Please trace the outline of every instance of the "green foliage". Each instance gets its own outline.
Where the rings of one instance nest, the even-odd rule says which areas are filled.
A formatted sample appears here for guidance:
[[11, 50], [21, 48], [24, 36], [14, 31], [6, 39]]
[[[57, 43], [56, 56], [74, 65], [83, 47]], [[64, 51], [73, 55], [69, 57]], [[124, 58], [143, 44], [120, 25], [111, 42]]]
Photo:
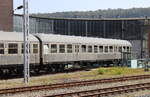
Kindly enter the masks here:
[[124, 73], [127, 69], [128, 68], [120, 67], [115, 67], [117, 68], [112, 68], [111, 73], [112, 71], [112, 74], [116, 75], [120, 75], [124, 74]]
[[127, 73], [129, 69], [128, 68], [120, 67], [115, 67], [111, 68], [99, 68], [97, 72], [98, 75], [105, 75], [103, 74], [108, 75], [122, 75], [126, 73], [126, 71]]
[[36, 14], [32, 14], [32, 16], [44, 17], [49, 18], [53, 17], [60, 18], [135, 18], [139, 17], [150, 16], [150, 7], [146, 8], [137, 8], [123, 9], [117, 8], [119, 9], [110, 9], [110, 8], [106, 10], [99, 10], [101, 9], [94, 11], [73, 11], [63, 12], [49, 13], [45, 13], [39, 14], [41, 13]]
[[116, 75], [121, 75], [123, 72], [119, 70], [117, 72], [116, 70]]
[[98, 73], [99, 75], [103, 75], [104, 73], [108, 72], [108, 70], [103, 68], [99, 68], [101, 69], [98, 69]]

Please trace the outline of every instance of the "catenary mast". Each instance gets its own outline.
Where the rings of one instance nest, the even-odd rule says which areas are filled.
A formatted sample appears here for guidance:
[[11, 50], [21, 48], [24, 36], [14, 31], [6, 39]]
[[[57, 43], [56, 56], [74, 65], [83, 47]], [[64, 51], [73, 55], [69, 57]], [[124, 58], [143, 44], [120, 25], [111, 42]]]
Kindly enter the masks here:
[[30, 74], [28, 73], [30, 73], [29, 66], [30, 68], [29, 63], [30, 59], [29, 50], [29, 19], [28, 4], [28, 0], [23, 0], [23, 16], [24, 14], [23, 21], [23, 29], [24, 37], [23, 35], [24, 39], [24, 82], [27, 83], [29, 82], [29, 78]]

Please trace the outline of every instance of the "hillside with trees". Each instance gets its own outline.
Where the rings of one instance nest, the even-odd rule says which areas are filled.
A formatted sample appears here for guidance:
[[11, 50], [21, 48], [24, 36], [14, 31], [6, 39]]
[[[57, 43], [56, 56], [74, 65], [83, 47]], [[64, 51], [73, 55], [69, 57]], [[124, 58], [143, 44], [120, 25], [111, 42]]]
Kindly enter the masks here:
[[44, 13], [32, 14], [32, 16], [46, 17], [49, 18], [53, 17], [62, 18], [135, 18], [139, 17], [138, 18], [147, 16], [150, 17], [150, 7], [148, 8], [139, 8], [123, 9], [115, 9], [99, 10], [101, 9], [94, 11], [74, 11], [64, 12], [48, 13]]

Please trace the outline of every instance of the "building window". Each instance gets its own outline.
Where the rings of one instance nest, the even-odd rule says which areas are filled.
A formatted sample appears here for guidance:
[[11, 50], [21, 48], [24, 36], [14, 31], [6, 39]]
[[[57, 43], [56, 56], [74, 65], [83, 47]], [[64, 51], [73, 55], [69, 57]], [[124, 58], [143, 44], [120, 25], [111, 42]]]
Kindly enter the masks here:
[[18, 44], [13, 43], [9, 43], [11, 44], [8, 44], [8, 54], [17, 54], [18, 52]]
[[82, 52], [84, 52], [85, 54], [86, 50], [86, 45], [82, 45], [81, 49], [82, 47]]
[[0, 54], [4, 54], [4, 44], [0, 43]]
[[92, 53], [92, 46], [88, 46], [88, 52], [91, 53]]
[[33, 44], [33, 52], [34, 54], [38, 53], [38, 44]]
[[112, 52], [113, 52], [113, 46], [109, 46], [109, 51]]
[[59, 45], [59, 53], [65, 53], [65, 45]]
[[75, 45], [75, 52], [79, 52], [79, 45]]
[[105, 52], [108, 52], [108, 46], [105, 46]]
[[72, 45], [67, 45], [67, 53], [72, 53]]
[[57, 53], [57, 45], [56, 44], [52, 44], [51, 47], [51, 53]]
[[97, 53], [98, 51], [98, 46], [94, 46], [94, 53]]
[[103, 46], [99, 46], [99, 52], [103, 52]]

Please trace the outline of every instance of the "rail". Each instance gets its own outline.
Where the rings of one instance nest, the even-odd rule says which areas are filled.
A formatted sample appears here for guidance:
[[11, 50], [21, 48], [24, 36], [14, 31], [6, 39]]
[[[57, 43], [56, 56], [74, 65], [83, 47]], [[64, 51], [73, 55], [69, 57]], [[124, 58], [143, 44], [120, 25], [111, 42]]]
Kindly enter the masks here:
[[34, 91], [45, 90], [49, 90], [61, 88], [73, 87], [78, 86], [90, 85], [97, 84], [108, 83], [119, 82], [123, 81], [136, 80], [146, 79], [150, 78], [150, 75], [138, 75], [136, 76], [131, 76], [119, 77], [115, 78], [99, 79], [95, 80], [79, 81], [74, 82], [62, 83], [55, 84], [45, 85], [34, 86], [24, 87], [13, 88], [7, 89], [0, 89], [0, 94], [4, 94], [15, 93], [21, 92]]

